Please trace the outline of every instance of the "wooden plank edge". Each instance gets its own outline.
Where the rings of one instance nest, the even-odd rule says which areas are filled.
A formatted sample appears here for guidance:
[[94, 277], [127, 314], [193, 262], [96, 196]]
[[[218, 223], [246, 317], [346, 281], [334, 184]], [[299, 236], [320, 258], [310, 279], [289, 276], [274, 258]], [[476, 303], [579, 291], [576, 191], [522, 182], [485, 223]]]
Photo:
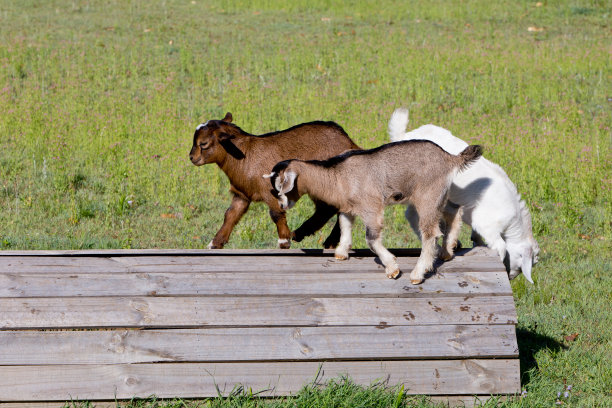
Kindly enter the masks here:
[[149, 328], [183, 328], [224, 326], [236, 327], [376, 325], [382, 324], [407, 326], [441, 324], [517, 324], [517, 314], [512, 296], [480, 296], [416, 298], [320, 298], [296, 296], [290, 298], [268, 297], [233, 297], [217, 298], [195, 297], [120, 297], [116, 298], [96, 297], [0, 299], [0, 330], [68, 328], [134, 327]]
[[452, 325], [430, 326], [380, 326], [363, 326], [272, 328], [263, 329], [241, 328], [168, 330], [48, 331], [0, 331], [0, 365], [48, 365], [111, 364], [168, 362], [293, 361], [323, 361], [459, 359], [519, 358], [514, 325]]
[[[494, 398], [500, 402], [508, 401], [512, 396], [503, 394], [498, 396], [486, 395], [459, 395], [437, 396], [427, 396], [426, 400], [436, 404], [443, 404], [449, 408], [474, 408], [479, 406]], [[132, 401], [124, 399], [115, 401], [97, 401], [77, 400], [61, 402], [8, 402], [6, 403], [0, 402], [0, 408], [63, 408], [69, 404], [74, 403], [77, 408], [79, 403], [89, 403], [92, 408], [123, 408]], [[203, 402], [206, 400], [196, 399], [181, 399], [186, 401], [194, 403]], [[170, 402], [174, 399], [155, 399], [158, 403], [166, 402]], [[419, 396], [409, 396], [409, 400]], [[272, 397], [261, 397], [269, 400]]]
[[185, 398], [202, 398], [226, 395], [240, 384], [263, 396], [273, 396], [291, 395], [300, 391], [305, 384], [324, 384], [333, 379], [348, 375], [354, 383], [368, 386], [372, 384], [393, 385], [404, 384], [406, 394], [457, 395], [511, 394], [520, 392], [520, 359], [470, 360], [409, 361], [387, 361], [271, 363], [228, 363], [224, 364], [178, 363], [148, 364], [88, 365], [72, 366], [59, 365], [37, 366], [0, 366], [0, 377], [4, 379], [0, 386], [0, 401], [11, 402], [40, 400], [53, 401], [63, 401], [71, 399], [101, 400], [114, 398], [123, 399], [156, 395], [161, 398], [171, 398], [178, 396]]
[[[100, 249], [78, 250], [0, 250], [0, 256], [85, 256], [96, 256], [100, 257], [123, 256], [200, 256], [217, 255], [240, 256], [274, 255], [295, 256], [310, 256], [333, 255], [334, 249], [301, 248], [303, 249], [217, 249], [212, 250], [204, 249]], [[498, 257], [494, 251], [485, 247], [476, 247], [458, 250], [454, 256], [477, 256]], [[394, 255], [416, 257], [420, 255], [421, 248], [388, 248]], [[349, 255], [359, 257], [374, 257], [375, 255], [371, 250], [363, 248], [349, 250]]]
[[[498, 396], [486, 395], [459, 395], [437, 396], [427, 396], [426, 400], [436, 404], [443, 404], [449, 408], [472, 408], [480, 406], [493, 398], [500, 402], [508, 401], [513, 396], [503, 394]], [[92, 408], [123, 408], [132, 401], [124, 399], [115, 401], [97, 401], [77, 400], [61, 402], [8, 402], [6, 403], [0, 402], [0, 408], [64, 408], [68, 404], [73, 403], [77, 404], [82, 403], [89, 403]], [[199, 399], [180, 399], [194, 403], [206, 401]], [[174, 399], [155, 399], [158, 403], [165, 402], [170, 402]], [[419, 396], [409, 396], [409, 400]], [[272, 397], [261, 397], [269, 400]]]
[[491, 271], [457, 272], [447, 275], [442, 273], [431, 275], [421, 285], [413, 285], [403, 280], [387, 280], [382, 273], [360, 272], [344, 275], [325, 272], [300, 272], [243, 274], [237, 279], [227, 274], [214, 272], [146, 273], [28, 273], [20, 274], [0, 272], [0, 298], [118, 297], [141, 296], [151, 297], [188, 296], [209, 297], [246, 296], [265, 296], [352, 297], [418, 297], [487, 296], [513, 295], [506, 272]]

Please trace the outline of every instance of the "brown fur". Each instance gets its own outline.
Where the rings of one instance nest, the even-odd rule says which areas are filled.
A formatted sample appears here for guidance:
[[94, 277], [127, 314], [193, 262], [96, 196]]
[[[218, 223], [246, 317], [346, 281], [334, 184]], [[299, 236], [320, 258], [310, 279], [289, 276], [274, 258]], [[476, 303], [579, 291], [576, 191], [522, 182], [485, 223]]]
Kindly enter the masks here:
[[[333, 122], [314, 122], [301, 124], [288, 129], [259, 136], [251, 135], [232, 123], [232, 115], [227, 113], [223, 120], [211, 120], [196, 130], [189, 159], [197, 166], [215, 162], [229, 178], [233, 195], [232, 203], [226, 212], [223, 224], [211, 242], [209, 248], [222, 248], [227, 242], [234, 227], [247, 210], [251, 201], [263, 201], [269, 206], [271, 218], [277, 227], [279, 239], [288, 241], [280, 246], [287, 249], [290, 245], [291, 233], [287, 224], [285, 211], [279, 207], [277, 197], [273, 194], [268, 181], [262, 178], [277, 162], [292, 158], [299, 158], [305, 160], [321, 160], [358, 147], [348, 136], [340, 126]], [[296, 230], [293, 237], [297, 242], [321, 228], [338, 210], [314, 199], [316, 209], [312, 217]], [[336, 227], [326, 242], [326, 246], [335, 246], [337, 239], [338, 231]]]

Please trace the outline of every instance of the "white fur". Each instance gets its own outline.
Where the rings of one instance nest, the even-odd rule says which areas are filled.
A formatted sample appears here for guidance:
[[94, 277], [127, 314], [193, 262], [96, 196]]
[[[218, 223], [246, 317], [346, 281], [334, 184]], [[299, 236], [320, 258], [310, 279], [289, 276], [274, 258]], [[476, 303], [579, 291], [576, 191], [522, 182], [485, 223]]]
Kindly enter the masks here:
[[208, 121], [204, 123], [202, 123], [196, 127], [196, 131], [197, 131], [204, 127], [208, 125], [209, 121]]
[[352, 229], [355, 217], [349, 214], [343, 213], [339, 213], [339, 217], [338, 219], [341, 232], [341, 237], [338, 245], [335, 251], [335, 257], [341, 260], [345, 260], [349, 258], [348, 252], [352, 245]]
[[285, 244], [289, 242], [289, 240], [287, 239], [278, 239], [278, 245]]
[[[485, 240], [489, 247], [497, 251], [502, 261], [508, 254], [509, 278], [514, 278], [522, 271], [528, 281], [533, 282], [531, 276], [531, 268], [538, 260], [539, 247], [533, 236], [532, 230], [531, 217], [525, 203], [521, 199], [515, 186], [501, 167], [485, 158], [481, 157], [467, 169], [455, 175], [449, 194], [450, 201], [461, 206], [463, 210], [462, 220], [472, 227], [473, 231]], [[416, 139], [432, 141], [451, 154], [458, 154], [469, 145], [466, 142], [452, 135], [450, 131], [434, 125], [428, 124], [409, 132], [405, 132], [408, 122], [408, 110], [400, 108], [394, 111], [389, 122], [389, 133], [391, 141], [396, 141]], [[414, 208], [409, 206], [406, 212], [406, 216], [414, 230], [415, 220]]]

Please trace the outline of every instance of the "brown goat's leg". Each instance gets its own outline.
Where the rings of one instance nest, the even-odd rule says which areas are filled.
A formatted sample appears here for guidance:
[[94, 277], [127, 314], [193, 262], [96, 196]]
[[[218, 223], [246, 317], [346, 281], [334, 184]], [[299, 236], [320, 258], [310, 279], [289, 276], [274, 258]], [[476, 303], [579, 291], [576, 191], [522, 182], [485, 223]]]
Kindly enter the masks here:
[[286, 249], [290, 248], [291, 242], [291, 232], [287, 224], [286, 213], [282, 211], [270, 209], [269, 213], [273, 221], [276, 225], [279, 238], [278, 241], [279, 248]]
[[341, 234], [341, 231], [339, 222], [339, 218], [337, 218], [336, 222], [333, 227], [332, 230], [327, 238], [323, 243], [323, 247], [326, 249], [332, 249], [337, 247], [339, 243]]
[[294, 241], [298, 242], [302, 241], [304, 237], [311, 235], [322, 228], [329, 219], [334, 216], [337, 212], [336, 208], [320, 201], [315, 201], [315, 211], [313, 215], [294, 231], [292, 237]]
[[443, 211], [443, 217], [445, 225], [445, 230], [444, 230], [442, 247], [439, 256], [439, 258], [445, 261], [448, 261], [452, 259], [462, 224], [462, 220], [463, 208], [447, 204]]
[[230, 234], [235, 226], [247, 210], [250, 204], [250, 201], [235, 194], [229, 208], [226, 210], [223, 224], [213, 239], [208, 246], [209, 249], [221, 249], [228, 242]]

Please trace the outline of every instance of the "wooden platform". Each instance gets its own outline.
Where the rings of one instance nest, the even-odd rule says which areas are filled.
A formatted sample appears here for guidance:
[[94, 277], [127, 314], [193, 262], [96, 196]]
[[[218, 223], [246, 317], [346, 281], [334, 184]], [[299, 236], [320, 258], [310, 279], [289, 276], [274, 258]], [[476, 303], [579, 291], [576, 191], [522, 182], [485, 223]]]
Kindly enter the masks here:
[[[472, 396], [520, 393], [518, 349], [515, 332], [517, 317], [506, 271], [496, 255], [484, 248], [465, 251], [450, 262], [443, 263], [422, 285], [411, 285], [407, 275], [416, 262], [417, 250], [395, 250], [404, 275], [395, 281], [386, 278], [382, 267], [368, 250], [353, 251], [350, 261], [336, 261], [330, 251], [315, 250], [131, 250], [87, 251], [0, 251], [0, 408], [18, 404], [82, 399], [99, 401], [151, 396], [197, 398], [227, 394], [238, 384], [271, 397], [294, 393], [318, 376], [319, 383], [344, 374], [364, 385], [382, 381], [392, 385], [402, 383], [408, 393], [471, 401]], [[26, 406], [61, 406], [45, 403]]]

